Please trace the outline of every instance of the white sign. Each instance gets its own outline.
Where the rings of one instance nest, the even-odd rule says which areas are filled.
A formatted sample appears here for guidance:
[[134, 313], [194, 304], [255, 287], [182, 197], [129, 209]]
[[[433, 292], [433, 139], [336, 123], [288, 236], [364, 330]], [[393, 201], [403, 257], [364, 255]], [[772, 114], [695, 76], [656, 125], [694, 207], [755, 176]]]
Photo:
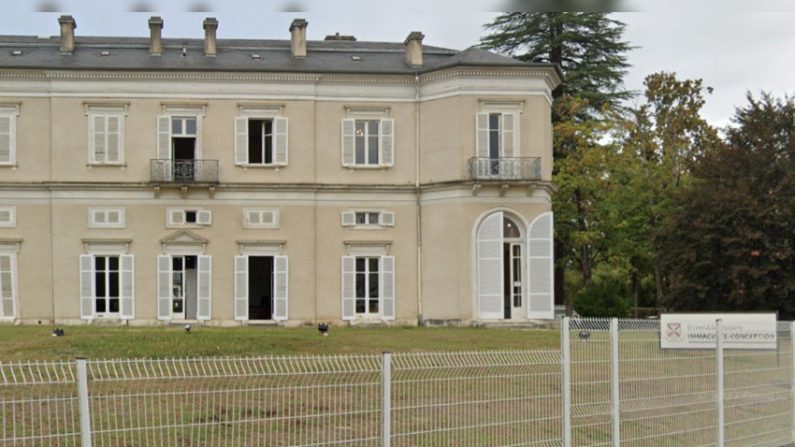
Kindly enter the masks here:
[[661, 349], [716, 349], [716, 320], [722, 320], [722, 331], [725, 349], [777, 349], [777, 314], [662, 314], [660, 322], [661, 336]]

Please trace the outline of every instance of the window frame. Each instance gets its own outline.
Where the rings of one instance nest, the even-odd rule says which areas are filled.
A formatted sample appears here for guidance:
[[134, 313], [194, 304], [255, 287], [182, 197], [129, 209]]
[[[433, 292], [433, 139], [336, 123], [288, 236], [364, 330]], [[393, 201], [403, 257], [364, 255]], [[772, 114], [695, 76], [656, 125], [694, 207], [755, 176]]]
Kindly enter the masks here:
[[16, 228], [17, 224], [17, 211], [16, 206], [0, 206], [0, 212], [9, 212], [9, 220], [5, 221], [0, 220], [0, 228]]
[[8, 160], [0, 160], [0, 167], [3, 166], [13, 167], [17, 166], [17, 155], [18, 133], [19, 104], [14, 104], [0, 103], [0, 118], [7, 118], [9, 121], [9, 128], [8, 132], [9, 140], [9, 156]]
[[[383, 209], [353, 209], [346, 210], [341, 213], [342, 226], [359, 230], [386, 229], [395, 225], [395, 212]], [[364, 214], [367, 222], [363, 223], [359, 223], [358, 218], [359, 214]], [[377, 222], [370, 222], [370, 217], [374, 214], [378, 214]]]
[[[354, 318], [359, 319], [381, 319], [383, 313], [382, 302], [382, 270], [383, 256], [371, 255], [356, 255], [354, 258]], [[358, 297], [358, 279], [360, 274], [364, 275], [365, 282], [364, 287], [365, 297]], [[373, 274], [375, 276], [377, 296], [374, 298], [370, 295], [373, 289], [371, 282]], [[360, 260], [364, 260], [365, 271], [359, 271], [358, 265]], [[364, 312], [358, 312], [358, 303], [363, 300], [364, 302]], [[376, 302], [377, 311], [373, 312], [369, 309], [373, 302]], [[371, 267], [371, 261], [377, 261], [374, 272]]]
[[[369, 118], [353, 118], [354, 127], [353, 150], [353, 166], [359, 168], [383, 167], [381, 149], [382, 151], [381, 142], [383, 119]], [[358, 141], [363, 139], [363, 156], [365, 161], [361, 163], [357, 161], [358, 155]], [[375, 154], [377, 158], [374, 163], [370, 161], [371, 150], [370, 143], [374, 137], [376, 144]], [[376, 123], [376, 133], [374, 136], [370, 134], [370, 128], [372, 123]], [[363, 134], [359, 136], [358, 132], [359, 123], [363, 123]]]
[[[257, 207], [251, 208], [248, 207], [243, 209], [243, 228], [248, 229], [278, 229], [280, 225], [279, 208], [261, 208]], [[262, 220], [262, 216], [267, 213], [271, 213], [272, 218], [270, 223], [266, 223]], [[259, 223], [253, 223], [250, 218], [251, 214], [259, 214]]]
[[18, 294], [17, 290], [18, 284], [18, 277], [17, 256], [18, 247], [14, 248], [0, 246], [0, 258], [5, 257], [9, 257], [9, 270], [10, 286], [12, 314], [8, 315], [5, 314], [3, 301], [9, 299], [2, 295], [3, 280], [2, 277], [3, 271], [0, 269], [0, 320], [14, 320], [19, 312], [18, 307]]
[[[89, 207], [89, 228], [126, 228], [126, 211], [124, 207]], [[108, 222], [108, 216], [114, 212], [118, 214], [119, 218], [118, 222], [112, 223]], [[105, 217], [104, 222], [99, 222], [96, 217], [102, 213]]]
[[[207, 227], [212, 225], [212, 211], [199, 207], [169, 207], [166, 211], [166, 228], [200, 228]], [[196, 222], [187, 222], [187, 212], [196, 212]], [[181, 213], [182, 217], [180, 222], [173, 220], [175, 213]], [[206, 223], [202, 223], [202, 216], [206, 216]]]
[[[112, 319], [121, 319], [121, 298], [122, 281], [121, 254], [92, 254], [92, 276], [94, 283], [92, 302], [93, 314], [95, 318]], [[106, 293], [104, 297], [99, 297], [96, 286], [98, 277], [101, 274], [104, 278], [104, 287]], [[109, 295], [111, 288], [111, 273], [116, 272], [116, 283], [117, 296], [114, 298]], [[105, 302], [105, 311], [101, 312], [97, 310], [97, 304], [100, 299]], [[112, 298], [117, 301], [117, 311], [113, 312], [109, 311]], [[97, 267], [97, 258], [104, 258], [104, 269], [100, 270]], [[117, 266], [115, 271], [110, 269], [110, 258], [115, 258]]]
[[[90, 108], [87, 114], [88, 118], [88, 164], [91, 166], [120, 166], [125, 164], [125, 122], [126, 112], [122, 109], [98, 109]], [[118, 120], [116, 148], [117, 156], [117, 160], [109, 160], [109, 139], [108, 124], [111, 117]], [[103, 135], [104, 141], [103, 159], [98, 159], [96, 151], [96, 140], [97, 136], [96, 123], [97, 118], [102, 118], [104, 122], [104, 131]]]
[[[245, 169], [251, 168], [253, 169], [262, 168], [278, 170], [289, 165], [289, 118], [283, 114], [283, 105], [273, 104], [239, 104], [238, 114], [234, 119], [234, 164]], [[271, 121], [271, 163], [265, 163], [265, 147], [263, 134], [262, 162], [254, 163], [250, 161], [249, 136], [249, 129], [251, 120], [266, 121]], [[245, 121], [245, 129], [239, 128], [241, 120]], [[283, 144], [283, 154], [279, 151]]]

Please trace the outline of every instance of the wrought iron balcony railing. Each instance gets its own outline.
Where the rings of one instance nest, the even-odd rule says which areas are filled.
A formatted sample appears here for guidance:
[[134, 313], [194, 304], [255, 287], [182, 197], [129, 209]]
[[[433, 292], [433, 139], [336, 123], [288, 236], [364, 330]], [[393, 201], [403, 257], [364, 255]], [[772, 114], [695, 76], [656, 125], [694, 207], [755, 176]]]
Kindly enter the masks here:
[[468, 172], [470, 180], [541, 180], [541, 160], [537, 157], [515, 158], [499, 158], [473, 157], [468, 160]]
[[182, 160], [160, 159], [152, 159], [150, 163], [150, 173], [152, 182], [174, 183], [218, 183], [218, 160]]

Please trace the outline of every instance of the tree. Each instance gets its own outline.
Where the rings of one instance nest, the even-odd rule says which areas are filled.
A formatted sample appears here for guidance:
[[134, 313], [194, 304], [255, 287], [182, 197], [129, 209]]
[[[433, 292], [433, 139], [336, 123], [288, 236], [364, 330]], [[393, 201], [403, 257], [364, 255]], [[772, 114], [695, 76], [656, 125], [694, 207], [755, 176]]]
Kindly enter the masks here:
[[559, 64], [565, 76], [565, 82], [553, 93], [555, 98], [576, 97], [587, 101], [587, 106], [581, 109], [578, 115], [578, 119], [597, 118], [605, 108], [612, 109], [620, 107], [622, 101], [631, 97], [632, 93], [623, 88], [623, 79], [628, 66], [627, 53], [633, 48], [622, 39], [626, 24], [611, 18], [605, 13], [567, 12], [510, 12], [501, 15], [484, 27], [492, 33], [481, 38], [481, 46], [509, 55], [526, 62]]
[[676, 310], [698, 310], [779, 311], [781, 318], [795, 318], [795, 174], [795, 102], [793, 98], [775, 99], [764, 93], [759, 100], [748, 95], [748, 105], [736, 111], [732, 126], [726, 130], [726, 142], [712, 151], [700, 155], [693, 168], [694, 187], [680, 192], [675, 199], [675, 210], [667, 221], [659, 239], [666, 248], [663, 262], [669, 272], [671, 289], [665, 302]]

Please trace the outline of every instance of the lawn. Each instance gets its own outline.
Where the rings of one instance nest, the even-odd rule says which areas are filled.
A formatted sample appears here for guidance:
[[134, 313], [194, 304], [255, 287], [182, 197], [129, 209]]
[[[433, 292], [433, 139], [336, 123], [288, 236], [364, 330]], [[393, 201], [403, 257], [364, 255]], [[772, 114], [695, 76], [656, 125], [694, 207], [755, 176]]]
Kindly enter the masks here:
[[0, 326], [0, 361], [51, 360], [70, 360], [80, 356], [92, 359], [113, 358], [150, 358], [216, 356], [304, 355], [397, 352], [461, 351], [476, 350], [518, 350], [559, 348], [559, 332], [555, 330], [463, 327], [449, 328], [384, 327], [373, 328], [333, 327], [327, 337], [321, 337], [316, 329], [307, 327], [295, 328], [252, 327], [226, 328], [196, 327], [188, 334], [180, 327], [116, 327], [66, 326], [64, 337], [52, 337], [52, 327], [38, 326]]

